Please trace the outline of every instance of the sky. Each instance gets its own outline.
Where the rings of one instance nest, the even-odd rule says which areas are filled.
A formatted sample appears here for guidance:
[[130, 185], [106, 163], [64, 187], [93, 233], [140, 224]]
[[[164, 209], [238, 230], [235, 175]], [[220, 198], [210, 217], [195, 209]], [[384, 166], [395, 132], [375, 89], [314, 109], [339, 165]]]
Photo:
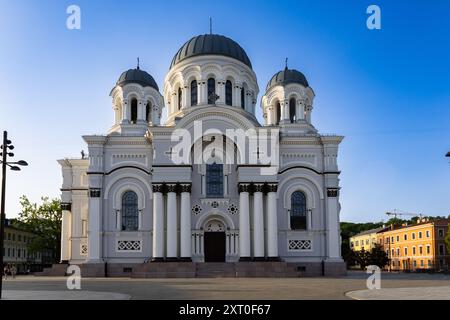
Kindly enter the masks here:
[[[304, 73], [316, 95], [312, 117], [313, 124], [322, 134], [337, 134], [346, 136], [339, 149], [341, 220], [359, 222], [387, 220], [386, 211], [398, 210], [432, 216], [450, 214], [450, 158], [444, 158], [450, 147], [450, 1], [370, 0], [324, 1], [135, 1], [50, 1], [0, 0], [0, 130], [7, 130], [15, 148], [15, 160], [25, 159], [30, 165], [19, 172], [7, 171], [7, 217], [15, 217], [20, 210], [19, 197], [26, 194], [32, 201], [39, 201], [41, 196], [59, 197], [62, 178], [57, 159], [79, 156], [82, 149], [87, 150], [81, 136], [87, 134], [105, 134], [114, 121], [110, 92], [121, 72], [136, 66], [136, 57], [140, 57], [141, 67], [153, 76], [161, 89], [173, 55], [192, 36], [209, 33], [209, 16], [213, 21], [213, 33], [222, 34], [235, 40], [247, 51], [258, 79], [260, 90], [256, 117], [262, 122], [260, 103], [266, 85], [273, 74], [284, 68], [285, 57], [289, 58], [289, 66]], [[67, 7], [74, 4], [81, 8], [81, 30], [70, 30], [66, 28]], [[373, 3], [381, 8], [381, 30], [368, 30], [366, 8]]]

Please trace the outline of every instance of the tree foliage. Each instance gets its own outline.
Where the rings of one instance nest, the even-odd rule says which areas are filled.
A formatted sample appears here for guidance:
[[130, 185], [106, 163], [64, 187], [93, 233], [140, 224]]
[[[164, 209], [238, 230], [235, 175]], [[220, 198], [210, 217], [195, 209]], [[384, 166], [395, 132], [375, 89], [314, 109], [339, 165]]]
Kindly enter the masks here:
[[19, 200], [23, 210], [19, 213], [19, 218], [14, 221], [17, 226], [36, 235], [33, 239], [29, 246], [29, 252], [35, 252], [52, 251], [54, 262], [59, 261], [62, 212], [59, 199], [50, 199], [46, 197], [41, 198], [42, 203], [38, 205], [37, 203], [32, 203], [26, 196], [22, 196]]
[[355, 256], [350, 247], [349, 238], [361, 232], [368, 230], [377, 228], [382, 226], [383, 224], [382, 222], [374, 223], [361, 223], [341, 222], [340, 226], [341, 230], [341, 251], [343, 259], [346, 261], [348, 266], [351, 266], [355, 264]]
[[366, 267], [370, 265], [375, 265], [381, 268], [389, 264], [389, 259], [387, 254], [379, 244], [375, 244], [373, 248], [369, 251], [363, 250], [355, 252], [356, 251], [351, 250], [351, 253], [353, 265], [359, 265], [360, 269], [364, 271]]

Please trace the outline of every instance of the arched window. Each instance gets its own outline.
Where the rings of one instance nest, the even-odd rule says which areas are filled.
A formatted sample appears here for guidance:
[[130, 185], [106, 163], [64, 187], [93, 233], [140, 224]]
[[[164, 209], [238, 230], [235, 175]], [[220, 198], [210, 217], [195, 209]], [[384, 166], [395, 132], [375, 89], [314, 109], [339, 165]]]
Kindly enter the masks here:
[[296, 191], [291, 195], [291, 199], [290, 222], [290, 226], [292, 230], [306, 230], [306, 214], [307, 210], [306, 205], [306, 197], [304, 193], [300, 191]]
[[137, 99], [135, 98], [134, 97], [131, 101], [131, 119], [130, 119], [132, 123], [136, 123], [137, 121]]
[[207, 88], [208, 100], [208, 104], [215, 104], [215, 100], [216, 101], [214, 97], [215, 93], [215, 79], [213, 78], [209, 78], [207, 82]]
[[295, 122], [296, 118], [296, 102], [295, 98], [291, 98], [289, 102], [289, 108], [290, 122], [293, 123]]
[[149, 100], [146, 105], [146, 121], [149, 122], [151, 121], [151, 112], [152, 108], [151, 103]]
[[232, 106], [232, 84], [230, 80], [228, 80], [226, 81], [225, 90], [225, 99], [226, 105]]
[[180, 110], [182, 106], [182, 92], [181, 88], [178, 88], [178, 110]]
[[280, 122], [281, 116], [281, 106], [279, 102], [277, 102], [275, 110], [276, 116], [276, 124], [277, 126]]
[[245, 109], [245, 89], [246, 88], [242, 87], [241, 92], [241, 105], [242, 109]]
[[122, 230], [127, 231], [134, 231], [138, 230], [138, 221], [139, 217], [138, 210], [138, 197], [136, 193], [132, 191], [128, 191], [123, 194], [122, 199]]
[[206, 197], [223, 197], [223, 165], [214, 163], [212, 164], [206, 164]]
[[191, 83], [191, 106], [193, 106], [197, 105], [198, 101], [197, 86], [197, 81], [195, 80], [194, 79]]

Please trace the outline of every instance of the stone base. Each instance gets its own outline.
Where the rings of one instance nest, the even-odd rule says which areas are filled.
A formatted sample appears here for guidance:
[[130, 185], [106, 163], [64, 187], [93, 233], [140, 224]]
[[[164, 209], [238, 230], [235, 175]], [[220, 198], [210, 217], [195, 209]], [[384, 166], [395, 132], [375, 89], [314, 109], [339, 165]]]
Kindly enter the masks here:
[[68, 263], [61, 263], [59, 264], [53, 264], [51, 268], [43, 268], [45, 269], [41, 272], [37, 272], [33, 274], [35, 275], [40, 276], [65, 276], [66, 274], [67, 269], [69, 265]]
[[105, 267], [105, 263], [83, 263], [85, 264], [80, 264], [79, 266], [81, 270], [81, 277], [91, 278], [92, 277], [104, 277], [107, 275], [107, 271]]
[[325, 272], [325, 276], [334, 277], [338, 277], [345, 276], [347, 273], [347, 268], [346, 263], [342, 260], [338, 260], [334, 261], [325, 261], [324, 266]]
[[325, 261], [323, 262], [289, 262], [288, 265], [296, 271], [300, 277], [323, 277], [321, 276], [330, 277], [337, 277], [346, 275], [346, 266], [345, 262], [341, 261]]

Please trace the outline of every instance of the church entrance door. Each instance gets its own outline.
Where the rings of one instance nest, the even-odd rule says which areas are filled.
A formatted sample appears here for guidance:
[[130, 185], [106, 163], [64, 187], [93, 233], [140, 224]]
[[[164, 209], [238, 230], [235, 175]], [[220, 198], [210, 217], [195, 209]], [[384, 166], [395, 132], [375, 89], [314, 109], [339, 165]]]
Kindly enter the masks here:
[[225, 262], [226, 250], [226, 236], [225, 232], [204, 232], [204, 252], [205, 262]]

